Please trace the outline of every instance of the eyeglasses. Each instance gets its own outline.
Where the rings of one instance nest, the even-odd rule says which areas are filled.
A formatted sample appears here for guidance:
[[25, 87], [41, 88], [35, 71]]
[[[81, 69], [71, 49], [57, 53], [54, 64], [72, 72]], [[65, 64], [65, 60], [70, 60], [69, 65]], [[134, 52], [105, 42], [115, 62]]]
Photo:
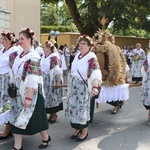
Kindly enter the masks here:
[[79, 45], [87, 45], [87, 43], [85, 42], [80, 42]]

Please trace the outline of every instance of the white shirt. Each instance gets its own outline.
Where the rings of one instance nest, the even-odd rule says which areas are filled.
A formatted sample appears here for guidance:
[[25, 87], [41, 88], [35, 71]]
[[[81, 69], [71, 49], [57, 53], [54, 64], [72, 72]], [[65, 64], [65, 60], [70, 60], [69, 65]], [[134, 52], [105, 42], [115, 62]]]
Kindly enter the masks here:
[[41, 57], [44, 53], [43, 49], [41, 49], [43, 48], [39, 46], [35, 48], [35, 51], [39, 53], [39, 54]]
[[64, 56], [66, 57], [70, 57], [69, 49], [66, 47], [64, 49]]
[[[50, 69], [51, 61], [50, 61], [52, 57], [57, 57], [58, 59], [58, 54], [57, 53], [53, 53], [51, 54], [47, 57], [45, 59], [45, 55], [42, 56], [40, 64], [42, 72], [44, 72], [46, 74], [50, 74]], [[56, 65], [55, 69], [55, 73], [57, 74], [61, 74], [62, 73], [62, 69], [58, 66], [60, 65]]]
[[10, 54], [18, 50], [13, 46], [13, 47], [10, 48], [10, 49], [3, 53], [4, 49], [4, 47], [0, 52], [0, 74], [4, 74], [8, 73], [10, 68], [9, 63], [9, 58]]

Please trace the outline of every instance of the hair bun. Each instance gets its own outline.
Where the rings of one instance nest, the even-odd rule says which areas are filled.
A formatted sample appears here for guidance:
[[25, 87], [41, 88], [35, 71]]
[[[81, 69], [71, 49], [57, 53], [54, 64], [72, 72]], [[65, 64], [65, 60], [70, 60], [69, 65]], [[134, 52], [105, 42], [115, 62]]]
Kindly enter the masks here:
[[29, 34], [33, 39], [34, 34], [33, 30], [32, 30], [29, 28], [24, 28], [20, 30], [23, 31], [29, 33]]

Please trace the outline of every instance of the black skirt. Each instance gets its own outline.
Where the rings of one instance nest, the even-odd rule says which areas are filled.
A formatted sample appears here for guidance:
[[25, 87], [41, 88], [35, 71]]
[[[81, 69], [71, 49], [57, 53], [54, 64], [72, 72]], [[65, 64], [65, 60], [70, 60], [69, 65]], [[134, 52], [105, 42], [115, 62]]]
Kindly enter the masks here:
[[63, 110], [63, 103], [60, 103], [59, 106], [54, 107], [50, 108], [46, 108], [46, 113], [49, 114], [58, 112], [62, 110]]
[[142, 77], [132, 77], [132, 81], [142, 81]]
[[37, 133], [48, 129], [48, 122], [46, 112], [44, 105], [44, 99], [42, 95], [38, 93], [38, 96], [36, 105], [34, 111], [26, 128], [27, 129], [21, 129], [11, 124], [11, 132], [16, 134], [29, 135], [33, 135]]
[[122, 105], [123, 101], [119, 101], [118, 99], [118, 101], [106, 102], [109, 104], [113, 106], [118, 106]]

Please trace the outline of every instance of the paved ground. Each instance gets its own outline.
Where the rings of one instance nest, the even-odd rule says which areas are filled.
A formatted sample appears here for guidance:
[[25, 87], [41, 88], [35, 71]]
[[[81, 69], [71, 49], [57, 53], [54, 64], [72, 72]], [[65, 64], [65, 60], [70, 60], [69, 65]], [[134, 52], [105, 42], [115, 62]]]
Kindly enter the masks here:
[[[49, 128], [48, 132], [52, 139], [48, 147], [44, 150], [150, 150], [150, 126], [147, 120], [147, 112], [143, 106], [140, 97], [141, 87], [130, 88], [130, 98], [125, 104], [123, 108], [115, 115], [111, 115], [112, 106], [107, 104], [103, 104], [97, 109], [95, 109], [95, 113], [94, 120], [93, 124], [90, 124], [89, 129], [89, 135], [85, 142], [79, 143], [75, 141], [70, 139], [71, 134], [73, 133], [73, 129], [70, 126], [69, 122], [64, 115], [64, 111], [58, 112], [58, 121], [54, 124], [49, 124]], [[24, 150], [38, 150], [38, 146], [41, 141], [40, 135], [38, 134], [32, 136], [24, 136], [23, 142], [23, 146]], [[8, 140], [4, 141], [0, 141], [0, 150], [10, 150], [13, 146], [13, 138], [9, 138]], [[0, 126], [0, 131], [3, 131], [4, 126]]]

